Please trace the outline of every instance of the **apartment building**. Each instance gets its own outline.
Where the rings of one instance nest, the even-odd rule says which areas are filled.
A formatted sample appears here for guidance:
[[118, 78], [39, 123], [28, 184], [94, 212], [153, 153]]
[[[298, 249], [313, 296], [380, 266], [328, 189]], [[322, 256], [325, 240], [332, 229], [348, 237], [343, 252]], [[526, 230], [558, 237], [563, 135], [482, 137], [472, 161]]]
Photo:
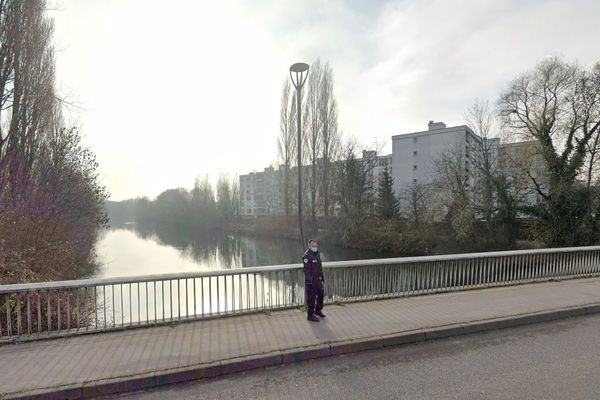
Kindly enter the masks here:
[[369, 186], [376, 190], [379, 183], [379, 178], [387, 167], [389, 173], [391, 174], [392, 167], [391, 163], [392, 155], [378, 155], [376, 151], [372, 150], [363, 150], [362, 155], [362, 161], [371, 163], [372, 168], [368, 169], [368, 175], [367, 177]]
[[[278, 169], [271, 167], [266, 168], [262, 171], [254, 172], [239, 176], [240, 192], [240, 215], [244, 217], [285, 216], [284, 185], [284, 167], [279, 165]], [[376, 151], [363, 151], [361, 160], [372, 162], [374, 167], [369, 172], [368, 178], [372, 187], [376, 189], [380, 176], [386, 167], [391, 170], [392, 155], [379, 156]], [[297, 212], [297, 168], [293, 166], [290, 170], [291, 187], [290, 206], [292, 215]], [[304, 188], [307, 188], [312, 176], [312, 165], [304, 165], [302, 171]], [[303, 202], [306, 211], [310, 200], [308, 190], [304, 190]], [[322, 216], [323, 212], [321, 204], [317, 204], [317, 215]], [[337, 165], [334, 161], [333, 168]]]
[[428, 130], [392, 136], [392, 175], [394, 179], [394, 191], [399, 194], [411, 185], [418, 183], [427, 184], [433, 183], [437, 176], [436, 165], [446, 151], [454, 156], [459, 154], [474, 197], [482, 182], [480, 176], [478, 163], [482, 163], [482, 150], [486, 149], [492, 171], [500, 169], [507, 178], [513, 182], [513, 189], [518, 190], [524, 204], [531, 205], [539, 203], [542, 199], [535, 189], [531, 176], [543, 185], [546, 170], [544, 160], [536, 149], [536, 143], [531, 141], [507, 143], [501, 143], [498, 138], [484, 139], [475, 134], [469, 127], [464, 125], [448, 127], [442, 122], [429, 121]]
[[396, 193], [400, 193], [408, 187], [416, 183], [429, 184], [433, 182], [436, 176], [436, 161], [440, 159], [444, 152], [451, 151], [462, 156], [465, 171], [469, 176], [469, 184], [474, 186], [476, 182], [476, 173], [471, 157], [475, 149], [480, 148], [483, 144], [482, 139], [468, 127], [464, 125], [452, 127], [448, 127], [442, 122], [429, 121], [428, 130], [392, 136], [392, 146], [391, 165], [392, 175], [394, 179], [394, 189]]
[[281, 169], [276, 169], [273, 167], [269, 167], [261, 171], [239, 176], [240, 192], [240, 214], [242, 217], [249, 216], [276, 216], [284, 214], [282, 195], [282, 176]]
[[[484, 146], [489, 152], [492, 168], [500, 167], [524, 196], [523, 201], [528, 205], [536, 204], [542, 200], [533, 186], [529, 173], [541, 183], [544, 178], [545, 165], [542, 158], [535, 150], [535, 143], [531, 142], [500, 143], [498, 139], [491, 139], [486, 143], [466, 125], [447, 127], [445, 123], [429, 121], [427, 130], [392, 136], [392, 154], [380, 155], [375, 151], [363, 151], [361, 160], [372, 163], [374, 167], [370, 170], [368, 178], [372, 187], [376, 189], [381, 175], [387, 167], [394, 180], [394, 190], [398, 195], [414, 183], [431, 184], [436, 178], [436, 163], [446, 151], [459, 156], [470, 186], [475, 194], [481, 182], [476, 164]], [[240, 176], [240, 214], [244, 217], [277, 216], [285, 215], [284, 197], [283, 192], [284, 170], [282, 166], [278, 168], [269, 167], [259, 172], [253, 172]], [[291, 215], [297, 210], [296, 199], [297, 168], [293, 167], [289, 172], [292, 186], [290, 199]], [[312, 165], [305, 165], [303, 169], [303, 183], [307, 188], [312, 176]], [[305, 205], [309, 205], [309, 192], [305, 189], [303, 201]], [[317, 204], [317, 215], [324, 214]]]

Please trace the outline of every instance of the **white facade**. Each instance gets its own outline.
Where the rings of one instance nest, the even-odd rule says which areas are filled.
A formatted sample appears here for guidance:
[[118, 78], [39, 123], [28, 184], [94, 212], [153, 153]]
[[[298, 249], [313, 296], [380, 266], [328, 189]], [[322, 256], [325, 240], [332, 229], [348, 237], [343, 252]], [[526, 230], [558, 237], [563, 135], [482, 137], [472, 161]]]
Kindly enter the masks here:
[[429, 184], [435, 179], [436, 171], [435, 162], [439, 160], [445, 151], [459, 151], [463, 154], [465, 171], [472, 176], [470, 184], [475, 185], [474, 178], [470, 157], [473, 148], [482, 144], [481, 140], [471, 129], [466, 126], [447, 127], [443, 122], [436, 122], [430, 121], [428, 125], [429, 130], [392, 136], [392, 155], [391, 168], [394, 181], [394, 191], [398, 194], [408, 187], [416, 183]]
[[283, 203], [281, 189], [281, 172], [272, 167], [268, 167], [261, 172], [253, 172], [239, 177], [240, 187], [240, 216], [270, 216], [283, 215]]
[[[436, 163], [445, 152], [460, 153], [465, 174], [468, 176], [470, 188], [476, 189], [479, 184], [475, 158], [483, 145], [483, 140], [468, 127], [464, 125], [448, 127], [442, 122], [429, 121], [428, 130], [392, 136], [392, 154], [382, 156], [373, 151], [363, 151], [362, 159], [375, 163], [369, 174], [370, 186], [375, 190], [382, 172], [387, 168], [394, 180], [394, 190], [397, 196], [414, 183], [431, 184], [436, 178]], [[492, 170], [498, 165], [517, 186], [519, 191], [527, 193], [523, 200], [527, 204], [531, 205], [541, 202], [541, 197], [534, 189], [530, 177], [516, 176], [526, 169], [541, 183], [544, 178], [545, 166], [542, 157], [534, 152], [535, 143], [525, 142], [501, 144], [498, 139], [493, 139], [486, 145], [490, 147]], [[260, 172], [254, 172], [240, 176], [240, 215], [248, 217], [271, 216], [285, 216], [283, 193], [283, 168], [269, 167]], [[294, 166], [290, 172], [292, 191], [290, 201], [291, 213], [296, 214], [296, 193], [297, 171]], [[303, 185], [307, 185], [312, 177], [310, 164], [303, 167]], [[308, 192], [305, 189], [303, 203], [309, 205]], [[317, 215], [324, 215], [320, 207], [317, 203]], [[528, 165], [518, 165], [524, 162]]]
[[[283, 166], [277, 169], [270, 167], [266, 168], [262, 171], [239, 176], [240, 192], [240, 216], [245, 217], [278, 216], [285, 215], [283, 188], [284, 182]], [[392, 155], [380, 156], [374, 151], [363, 151], [363, 159], [370, 158], [374, 163], [374, 167], [370, 172], [368, 177], [371, 187], [376, 188], [380, 177], [386, 167], [391, 172], [391, 165]], [[291, 196], [290, 200], [291, 214], [295, 215], [297, 211], [297, 167], [292, 167], [290, 171]], [[306, 188], [312, 176], [312, 165], [304, 165], [302, 168], [304, 193], [303, 202], [306, 214], [309, 204], [309, 192]], [[321, 204], [317, 204], [317, 216], [324, 215]]]
[[[499, 168], [512, 183], [522, 198], [523, 203], [527, 205], [534, 205], [543, 200], [537, 192], [529, 175], [533, 176], [544, 188], [545, 173], [546, 167], [543, 159], [537, 151], [535, 142], [500, 143], [500, 139], [492, 138], [486, 143], [468, 127], [464, 125], [452, 127], [448, 127], [442, 122], [429, 121], [428, 130], [424, 131], [398, 135], [392, 137], [392, 175], [394, 179], [394, 189], [397, 195], [415, 183], [428, 184], [433, 183], [436, 178], [436, 161], [440, 159], [444, 152], [461, 152], [464, 170], [469, 179], [469, 186], [473, 189], [480, 189], [476, 162], [481, 160], [474, 160], [482, 146], [488, 147], [490, 167], [493, 171]], [[473, 190], [471, 194], [476, 195], [477, 190]]]

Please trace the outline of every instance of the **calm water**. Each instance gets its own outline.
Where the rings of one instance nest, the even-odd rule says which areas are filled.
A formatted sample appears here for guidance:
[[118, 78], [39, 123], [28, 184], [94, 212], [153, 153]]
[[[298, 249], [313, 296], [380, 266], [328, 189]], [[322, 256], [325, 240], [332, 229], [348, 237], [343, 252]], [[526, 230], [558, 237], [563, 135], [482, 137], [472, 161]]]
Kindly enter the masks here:
[[[296, 241], [287, 239], [244, 236], [230, 234], [208, 235], [192, 235], [169, 229], [142, 229], [133, 225], [127, 225], [105, 231], [97, 245], [97, 251], [101, 265], [96, 277], [114, 277], [153, 274], [215, 270], [278, 264], [299, 263], [302, 253]], [[372, 252], [329, 246], [325, 243], [321, 243], [323, 260], [328, 261], [376, 258], [385, 256]]]

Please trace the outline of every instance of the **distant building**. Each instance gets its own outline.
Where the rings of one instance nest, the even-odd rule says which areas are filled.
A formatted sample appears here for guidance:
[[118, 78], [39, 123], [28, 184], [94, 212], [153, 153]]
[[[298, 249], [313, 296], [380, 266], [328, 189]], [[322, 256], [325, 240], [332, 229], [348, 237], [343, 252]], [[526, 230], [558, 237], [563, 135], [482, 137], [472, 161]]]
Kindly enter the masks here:
[[251, 216], [278, 216], [284, 214], [282, 196], [282, 175], [280, 171], [272, 167], [267, 167], [261, 172], [253, 172], [239, 177], [240, 187], [240, 214], [242, 217]]
[[529, 173], [544, 187], [545, 162], [539, 153], [535, 151], [536, 147], [535, 142], [500, 143], [500, 139], [494, 138], [485, 140], [477, 135], [466, 125], [448, 127], [442, 122], [429, 121], [428, 130], [392, 136], [392, 175], [394, 179], [394, 189], [397, 195], [415, 183], [430, 184], [434, 182], [437, 174], [436, 163], [445, 152], [461, 153], [464, 171], [473, 195], [475, 195], [481, 184], [478, 161], [484, 147], [488, 152], [490, 165], [493, 170], [500, 169], [524, 196], [523, 202], [528, 205], [538, 204], [542, 199], [535, 189]]
[[429, 121], [428, 130], [392, 136], [392, 148], [391, 167], [394, 180], [394, 189], [397, 194], [401, 193], [404, 189], [416, 183], [428, 184], [433, 183], [436, 176], [435, 162], [440, 159], [444, 152], [453, 150], [461, 151], [463, 155], [465, 172], [470, 176], [469, 184], [474, 187], [476, 178], [471, 159], [472, 150], [483, 145], [482, 139], [468, 127], [464, 125], [452, 127], [448, 127], [442, 122]]
[[387, 168], [389, 173], [392, 174], [392, 155], [378, 156], [376, 151], [372, 150], [368, 151], [363, 149], [362, 156], [362, 160], [368, 160], [372, 161], [374, 166], [369, 172], [368, 177], [370, 186], [376, 189], [379, 183], [379, 179], [385, 169]]
[[[285, 216], [284, 185], [284, 169], [281, 165], [279, 168], [269, 167], [259, 172], [253, 172], [239, 176], [240, 194], [240, 217]], [[371, 187], [376, 188], [379, 181], [380, 176], [386, 167], [391, 171], [391, 155], [380, 156], [374, 151], [363, 151], [362, 160], [368, 159], [374, 163], [374, 168], [368, 173]], [[312, 165], [302, 165], [304, 195], [303, 197], [304, 213], [308, 216], [308, 211], [310, 195], [307, 189], [312, 178]], [[297, 215], [297, 168], [293, 166], [290, 170], [291, 195], [290, 200], [291, 215]], [[317, 216], [324, 215], [322, 203], [317, 203]], [[332, 166], [335, 170], [336, 163], [335, 161]], [[316, 197], [319, 198], [319, 192]]]
[[[447, 127], [445, 123], [429, 121], [427, 130], [392, 136], [392, 155], [378, 155], [376, 151], [363, 151], [360, 160], [372, 162], [374, 166], [368, 176], [370, 186], [376, 190], [382, 172], [387, 168], [394, 180], [394, 191], [398, 196], [407, 188], [417, 183], [430, 184], [436, 180], [436, 163], [446, 151], [460, 153], [463, 168], [474, 197], [481, 183], [478, 172], [477, 157], [484, 145], [489, 150], [490, 160], [493, 169], [499, 168], [521, 194], [525, 204], [534, 205], [542, 201], [541, 195], [536, 191], [531, 179], [532, 175], [544, 189], [545, 164], [534, 142], [500, 143], [499, 139], [493, 138], [486, 143], [466, 125]], [[284, 167], [269, 167], [259, 172], [253, 172], [239, 177], [240, 189], [240, 216], [245, 217], [285, 216], [285, 204], [283, 191], [284, 179]], [[290, 214], [294, 216], [297, 212], [297, 169], [293, 166], [290, 170]], [[303, 165], [303, 201], [305, 212], [308, 216], [309, 198], [309, 183], [312, 178], [312, 165]], [[322, 204], [318, 202], [316, 209], [319, 216], [323, 215]], [[331, 168], [335, 169], [338, 162], [334, 162]]]

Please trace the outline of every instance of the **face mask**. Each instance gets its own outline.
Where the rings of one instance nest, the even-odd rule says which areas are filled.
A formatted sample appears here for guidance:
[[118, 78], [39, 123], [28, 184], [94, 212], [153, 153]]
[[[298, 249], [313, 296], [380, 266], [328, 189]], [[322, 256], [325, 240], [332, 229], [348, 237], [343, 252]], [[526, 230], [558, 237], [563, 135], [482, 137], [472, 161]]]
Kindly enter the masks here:
[[312, 247], [310, 248], [312, 252], [316, 253], [318, 250], [318, 248], [316, 247]]

